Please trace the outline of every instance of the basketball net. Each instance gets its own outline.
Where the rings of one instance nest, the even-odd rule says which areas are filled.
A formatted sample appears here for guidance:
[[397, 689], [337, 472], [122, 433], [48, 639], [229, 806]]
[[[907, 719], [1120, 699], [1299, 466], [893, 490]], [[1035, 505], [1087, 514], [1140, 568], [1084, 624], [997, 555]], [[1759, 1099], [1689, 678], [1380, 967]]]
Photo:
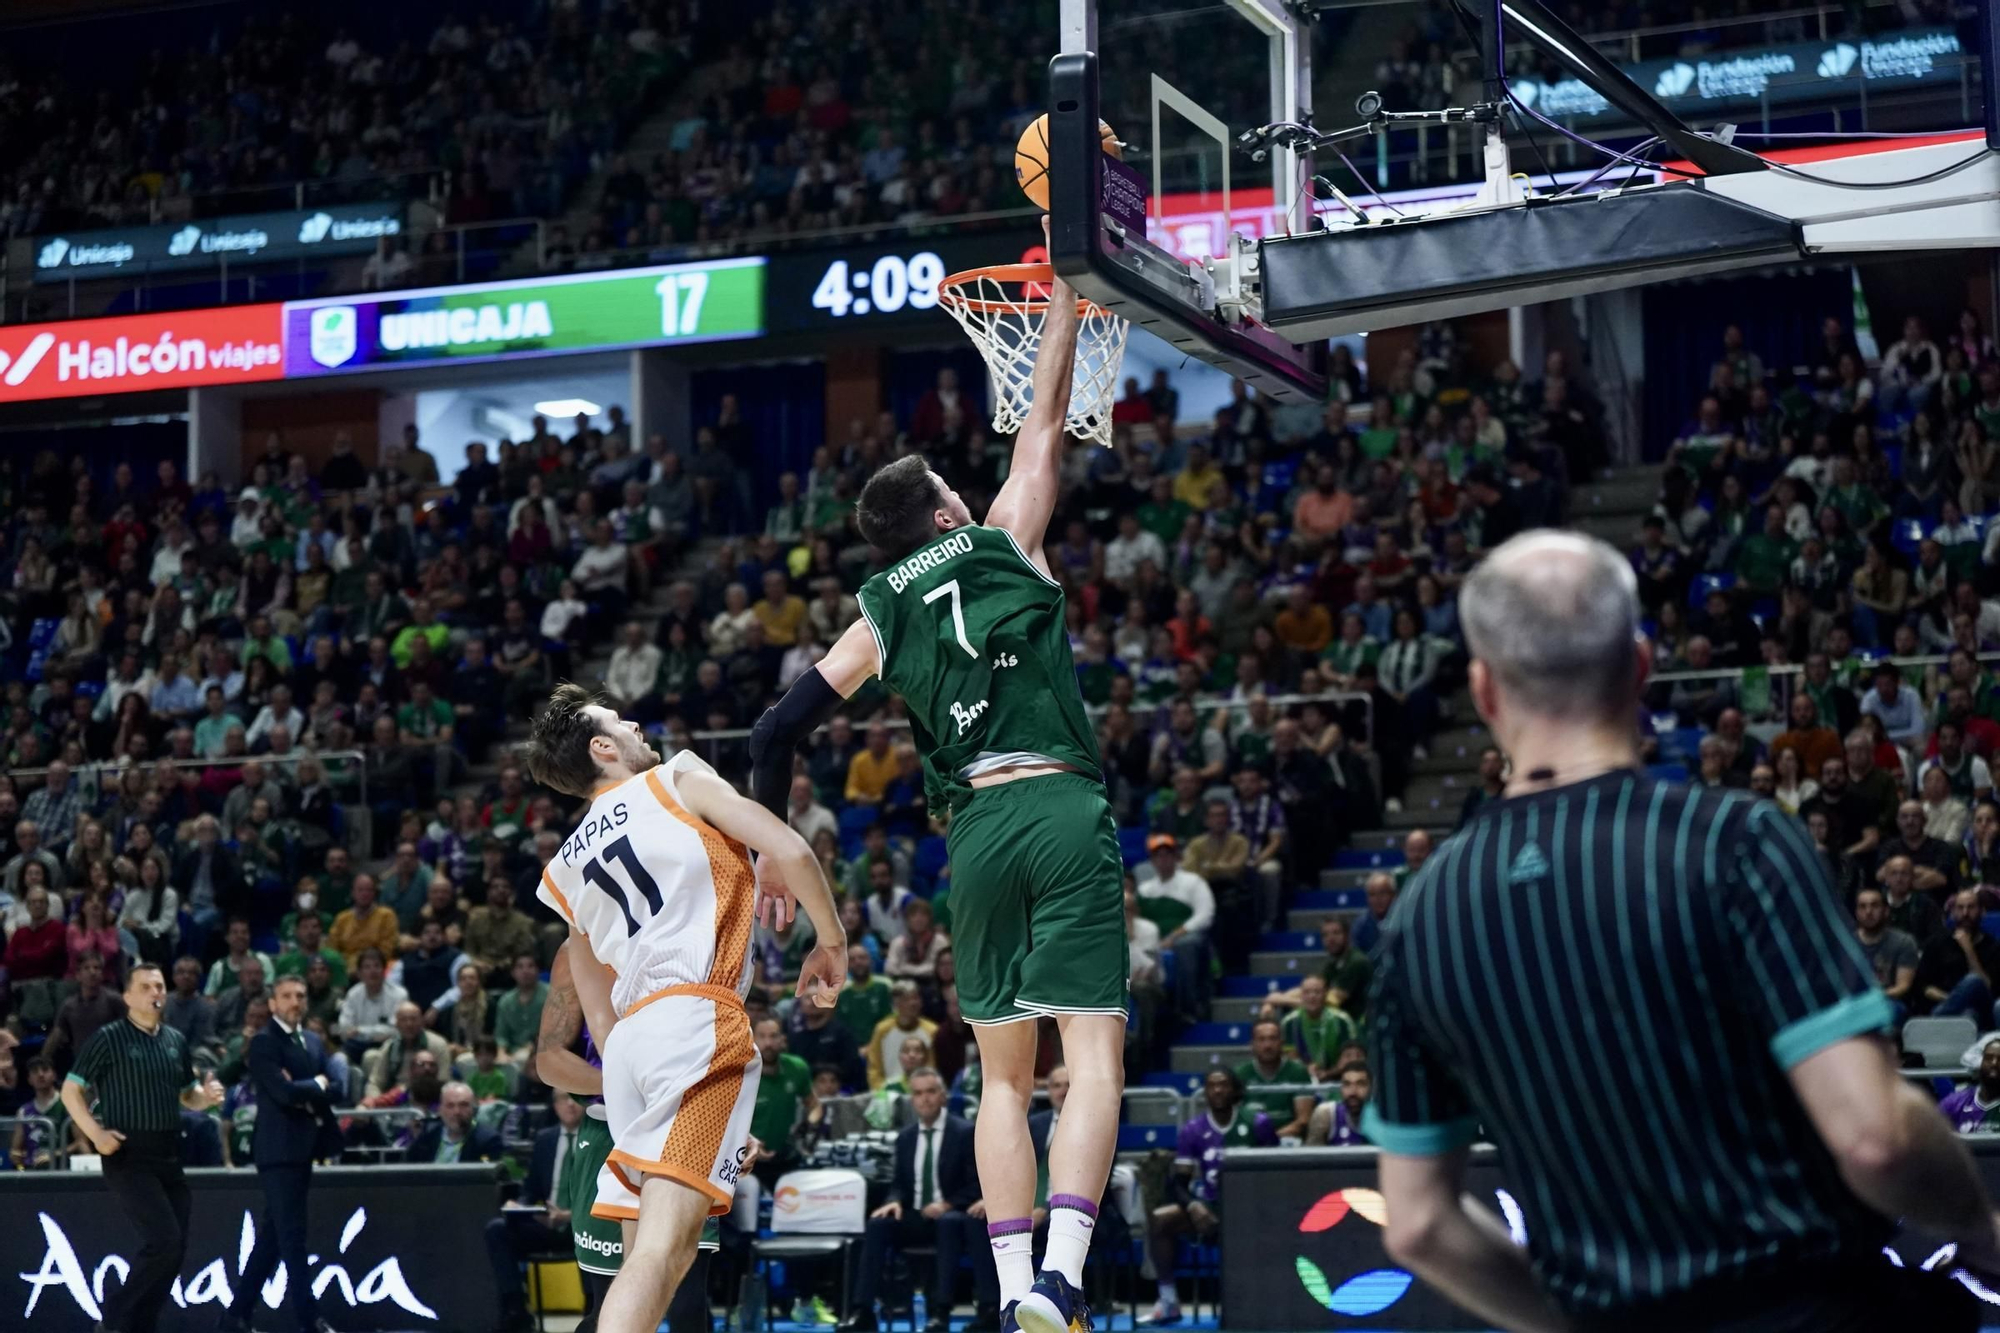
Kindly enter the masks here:
[[[938, 286], [939, 301], [953, 316], [987, 363], [994, 404], [993, 429], [1000, 434], [1015, 434], [1025, 422], [1032, 404], [1034, 367], [1047, 311], [1053, 272], [1048, 264], [1013, 264], [970, 270], [948, 276]], [[1092, 303], [1078, 299], [1079, 321], [1066, 426], [1067, 433], [1107, 448], [1111, 445], [1113, 407], [1129, 329], [1129, 322]]]

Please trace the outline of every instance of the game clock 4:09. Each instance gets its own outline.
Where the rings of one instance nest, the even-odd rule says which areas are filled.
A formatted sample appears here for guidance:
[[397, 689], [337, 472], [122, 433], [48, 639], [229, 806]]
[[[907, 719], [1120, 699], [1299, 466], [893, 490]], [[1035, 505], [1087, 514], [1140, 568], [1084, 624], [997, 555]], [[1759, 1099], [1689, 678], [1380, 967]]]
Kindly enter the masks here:
[[944, 261], [936, 252], [926, 250], [909, 255], [885, 254], [863, 267], [842, 256], [831, 259], [810, 297], [813, 307], [834, 318], [896, 313], [904, 309], [929, 310], [937, 307], [939, 282], [947, 275]]
[[1044, 240], [1037, 232], [1011, 229], [942, 236], [904, 248], [855, 247], [774, 254], [769, 257], [766, 281], [766, 328], [772, 332], [896, 326], [918, 329], [945, 318], [939, 307], [939, 286], [948, 275], [981, 266], [1046, 261]]

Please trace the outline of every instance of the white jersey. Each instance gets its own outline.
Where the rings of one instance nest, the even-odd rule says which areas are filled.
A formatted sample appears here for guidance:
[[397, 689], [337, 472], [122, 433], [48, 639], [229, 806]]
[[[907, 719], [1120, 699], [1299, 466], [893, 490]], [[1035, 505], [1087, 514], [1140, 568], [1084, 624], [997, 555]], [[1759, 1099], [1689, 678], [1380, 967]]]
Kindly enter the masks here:
[[654, 769], [598, 791], [578, 826], [544, 870], [537, 896], [584, 933], [597, 959], [615, 971], [611, 999], [615, 1011], [624, 1016], [670, 988], [704, 986], [746, 995], [751, 977], [750, 939], [754, 896], [753, 876], [746, 848], [694, 816], [681, 801], [676, 781], [685, 773], [714, 771], [697, 756], [684, 750]]

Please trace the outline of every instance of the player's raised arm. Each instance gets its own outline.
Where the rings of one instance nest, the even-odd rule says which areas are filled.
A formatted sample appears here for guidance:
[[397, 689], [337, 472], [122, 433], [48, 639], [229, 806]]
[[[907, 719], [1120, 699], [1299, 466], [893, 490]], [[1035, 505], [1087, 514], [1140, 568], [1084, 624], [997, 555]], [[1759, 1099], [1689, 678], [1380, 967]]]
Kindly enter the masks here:
[[827, 1008], [833, 1004], [845, 979], [847, 943], [832, 894], [809, 844], [781, 818], [739, 794], [732, 786], [710, 772], [683, 773], [677, 782], [688, 810], [722, 833], [744, 844], [759, 856], [759, 880], [765, 882], [774, 874], [782, 878], [783, 887], [813, 922], [818, 943], [801, 968], [798, 994]]
[[856, 619], [815, 666], [807, 669], [773, 708], [761, 715], [750, 736], [751, 792], [761, 806], [782, 820], [791, 779], [795, 752], [864, 682], [881, 670], [874, 635], [865, 620]]
[[989, 508], [985, 523], [1008, 530], [1037, 567], [1049, 573], [1042, 547], [1058, 496], [1066, 417], [1070, 403], [1079, 321], [1077, 293], [1058, 277], [1052, 283], [1033, 372], [1033, 396], [1029, 414], [1016, 437], [1009, 476]]

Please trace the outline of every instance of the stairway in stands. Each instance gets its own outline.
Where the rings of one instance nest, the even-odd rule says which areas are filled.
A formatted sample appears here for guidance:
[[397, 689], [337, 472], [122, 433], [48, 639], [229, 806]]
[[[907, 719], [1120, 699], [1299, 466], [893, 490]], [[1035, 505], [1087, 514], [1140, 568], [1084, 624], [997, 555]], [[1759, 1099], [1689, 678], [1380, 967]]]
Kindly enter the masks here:
[[[1416, 762], [1401, 812], [1385, 813], [1383, 827], [1358, 831], [1315, 886], [1293, 893], [1284, 929], [1266, 933], [1250, 960], [1248, 973], [1221, 978], [1210, 1021], [1187, 1029], [1172, 1049], [1169, 1068], [1151, 1073], [1142, 1081], [1190, 1094], [1212, 1067], [1233, 1067], [1249, 1058], [1249, 1027], [1269, 992], [1292, 988], [1304, 975], [1317, 972], [1324, 957], [1319, 931], [1328, 918], [1343, 917], [1352, 924], [1366, 908], [1362, 884], [1373, 871], [1403, 865], [1402, 844], [1411, 830], [1426, 829], [1438, 843], [1454, 830], [1465, 794], [1476, 784], [1479, 755], [1490, 739], [1463, 690], [1447, 704], [1453, 722], [1431, 740], [1428, 758]], [[1627, 550], [1658, 493], [1659, 469], [1655, 466], [1615, 470], [1573, 494], [1568, 508], [1571, 526]]]

